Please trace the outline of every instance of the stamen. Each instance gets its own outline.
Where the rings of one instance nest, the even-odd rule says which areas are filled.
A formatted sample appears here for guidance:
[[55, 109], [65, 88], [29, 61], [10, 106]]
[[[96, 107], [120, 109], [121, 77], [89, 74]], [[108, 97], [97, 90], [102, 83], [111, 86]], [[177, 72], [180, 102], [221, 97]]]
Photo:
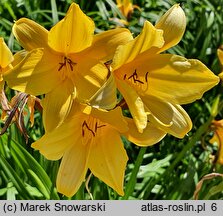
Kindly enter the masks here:
[[[134, 83], [138, 82], [142, 84], [144, 84], [144, 82], [138, 79], [138, 75], [136, 70], [136, 68], [134, 72], [130, 77], [129, 75], [128, 79], [133, 79]], [[125, 77], [124, 76], [124, 78], [125, 78]]]
[[141, 91], [144, 92], [148, 90], [148, 80], [149, 72], [145, 72], [144, 78], [143, 76], [139, 76], [137, 72], [137, 69], [135, 69], [133, 73], [129, 75], [125, 74], [124, 73], [123, 80], [129, 81], [127, 82], [132, 82], [130, 83], [136, 87], [134, 88], [136, 88]]
[[59, 72], [65, 65], [66, 67], [66, 63], [68, 63], [70, 67], [71, 71], [73, 71], [73, 65], [74, 67], [77, 63], [74, 62], [70, 59], [66, 57], [64, 57], [64, 61], [65, 62], [59, 63], [60, 66], [58, 70]]
[[85, 128], [92, 133], [92, 134], [95, 138], [98, 129], [103, 127], [107, 125], [104, 124], [100, 125], [99, 126], [97, 121], [96, 124], [95, 122], [94, 129], [91, 129], [85, 120], [82, 125], [82, 137], [86, 136], [85, 135]]
[[98, 128], [101, 128], [107, 125], [98, 125], [96, 121], [95, 128], [95, 133], [96, 133]]
[[82, 134], [83, 138], [85, 134], [84, 133], [84, 127], [85, 127], [91, 132], [93, 136], [95, 136], [95, 132], [90, 128], [86, 122], [85, 120], [82, 125]]
[[97, 121], [95, 124], [95, 133], [97, 130]]
[[66, 67], [66, 59], [68, 58], [64, 57], [64, 62], [63, 63], [59, 63], [60, 66], [58, 70], [59, 72], [65, 65]]
[[73, 71], [73, 66], [75, 66], [77, 64], [73, 62], [69, 59], [67, 61], [70, 66], [71, 71]]
[[150, 72], [146, 72], [145, 77], [145, 81], [148, 82], [148, 73]]

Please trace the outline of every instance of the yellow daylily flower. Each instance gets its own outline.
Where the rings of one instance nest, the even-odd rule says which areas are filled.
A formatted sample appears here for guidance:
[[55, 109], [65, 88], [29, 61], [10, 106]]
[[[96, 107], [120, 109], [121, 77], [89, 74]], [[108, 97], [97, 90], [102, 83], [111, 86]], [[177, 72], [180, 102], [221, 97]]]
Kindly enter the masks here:
[[6, 44], [4, 40], [4, 38], [0, 37], [0, 101], [1, 107], [3, 110], [2, 117], [0, 118], [4, 119], [4, 110], [7, 106], [7, 99], [5, 95], [4, 89], [4, 85], [3, 74], [5, 73], [12, 68], [12, 63], [14, 60], [13, 54], [12, 54], [10, 50]]
[[3, 78], [3, 74], [12, 68], [12, 63], [14, 59], [13, 55], [2, 37], [0, 37], [0, 92], [3, 89], [4, 85]]
[[118, 88], [127, 103], [139, 132], [143, 132], [147, 127], [148, 121], [152, 123], [158, 128], [177, 137], [182, 138], [191, 129], [192, 125], [190, 118], [180, 105], [190, 103], [201, 98], [205, 91], [209, 90], [219, 82], [219, 78], [212, 73], [207, 67], [198, 60], [194, 59], [187, 59], [177, 55], [160, 53], [177, 44], [180, 40], [185, 30], [186, 24], [185, 14], [179, 5], [177, 4], [164, 14], [158, 22], [155, 27], [148, 21], [145, 22], [141, 34], [127, 43], [118, 47], [114, 56], [111, 66], [115, 79]]
[[[25, 94], [18, 93], [12, 98], [10, 102], [8, 100], [5, 94], [4, 90], [4, 86], [5, 80], [3, 79], [5, 74], [18, 64], [24, 58], [25, 54], [24, 51], [16, 53], [13, 57], [13, 55], [1, 36], [0, 38], [0, 102], [2, 111], [1, 115], [1, 119], [5, 121], [5, 123], [3, 127], [0, 132], [0, 134], [4, 134], [11, 123], [15, 122], [18, 128], [23, 135], [28, 141], [28, 135], [25, 128], [24, 123], [24, 107], [27, 101], [32, 101], [33, 96]], [[29, 102], [30, 118], [31, 123], [33, 126], [34, 120], [34, 102], [33, 101], [31, 105]]]
[[[10, 69], [10, 66], [12, 62], [14, 59], [13, 55], [8, 47], [4, 41], [4, 40], [1, 36], [0, 39], [0, 72], [1, 76], [3, 75], [1, 74]], [[1, 78], [2, 80], [2, 77]]]
[[[218, 58], [220, 62], [221, 66], [223, 66], [223, 51], [220, 47], [217, 51]], [[223, 69], [222, 72], [219, 74], [218, 75], [222, 81], [223, 77]]]
[[130, 19], [130, 18], [132, 14], [134, 9], [136, 8], [140, 10], [140, 9], [137, 5], [133, 5], [131, 0], [116, 0], [116, 2], [117, 6], [123, 15], [125, 16], [127, 20]]
[[223, 165], [223, 120], [217, 120], [219, 121], [214, 120], [212, 123], [211, 127], [214, 132], [214, 133], [213, 137], [208, 141], [213, 144], [216, 142], [218, 146], [217, 161], [219, 163]]
[[68, 118], [59, 126], [55, 129], [47, 133], [41, 138], [32, 144], [32, 147], [38, 150], [49, 160], [55, 160], [62, 159], [56, 182], [58, 191], [63, 194], [69, 197], [75, 194], [84, 180], [88, 169], [97, 177], [115, 190], [116, 190], [118, 194], [123, 195], [123, 185], [125, 169], [128, 158], [121, 139], [120, 135], [124, 136], [130, 141], [140, 146], [145, 146], [152, 145], [160, 141], [166, 134], [165, 132], [157, 128], [152, 124], [148, 123], [147, 129], [142, 134], [138, 132], [136, 127], [132, 119], [123, 116], [121, 108], [119, 106], [112, 110], [108, 111], [81, 104], [74, 102]]
[[[22, 18], [15, 22], [13, 28], [13, 32], [18, 41], [25, 49], [28, 53], [22, 61], [17, 65], [10, 72], [5, 75], [8, 85], [13, 89], [30, 94], [35, 96], [45, 94], [43, 102], [43, 117], [44, 125], [46, 130], [51, 130], [62, 122], [69, 112], [72, 102], [75, 97], [81, 102], [88, 103], [94, 94], [106, 83], [109, 72], [104, 63], [112, 58], [114, 52], [117, 46], [126, 42], [132, 37], [130, 32], [126, 29], [117, 29], [104, 32], [94, 36], [94, 30], [95, 26], [93, 21], [83, 13], [77, 4], [72, 3], [65, 17], [48, 31], [37, 23], [29, 19]], [[110, 107], [113, 108], [116, 101], [116, 91], [112, 97], [113, 101]]]
[[69, 116], [61, 125], [54, 130], [46, 134], [40, 139], [32, 144], [32, 147], [40, 151], [47, 159], [54, 160], [62, 159], [57, 178], [57, 188], [59, 192], [69, 197], [75, 194], [84, 180], [88, 169], [90, 169], [93, 174], [115, 190], [121, 195], [123, 195], [123, 187], [124, 173], [128, 157], [125, 151], [120, 135], [121, 133], [125, 133], [128, 129], [127, 123], [122, 115], [122, 112], [120, 106], [110, 111], [99, 110], [92, 107], [75, 103]]

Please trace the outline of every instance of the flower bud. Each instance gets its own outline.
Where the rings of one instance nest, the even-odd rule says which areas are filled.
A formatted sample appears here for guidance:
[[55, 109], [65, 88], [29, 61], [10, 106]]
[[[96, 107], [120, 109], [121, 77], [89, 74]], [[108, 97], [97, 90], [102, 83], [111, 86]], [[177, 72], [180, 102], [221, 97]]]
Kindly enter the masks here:
[[162, 16], [155, 26], [156, 28], [161, 29], [163, 30], [163, 34], [165, 42], [164, 46], [161, 49], [161, 51], [167, 50], [169, 48], [174, 46], [179, 43], [185, 31], [186, 25], [186, 19], [184, 11], [182, 9], [179, 4], [175, 4]]

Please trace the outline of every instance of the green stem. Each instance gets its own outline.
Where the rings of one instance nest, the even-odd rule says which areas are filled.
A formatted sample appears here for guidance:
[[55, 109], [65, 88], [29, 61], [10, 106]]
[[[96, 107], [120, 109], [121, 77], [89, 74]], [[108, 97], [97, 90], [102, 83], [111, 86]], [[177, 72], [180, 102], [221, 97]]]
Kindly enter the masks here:
[[132, 173], [128, 182], [126, 186], [126, 189], [125, 194], [122, 199], [125, 200], [127, 200], [132, 194], [134, 190], [137, 179], [137, 175], [143, 160], [143, 157], [145, 153], [147, 148], [146, 147], [142, 147], [142, 149], [141, 147], [135, 163], [134, 166]]

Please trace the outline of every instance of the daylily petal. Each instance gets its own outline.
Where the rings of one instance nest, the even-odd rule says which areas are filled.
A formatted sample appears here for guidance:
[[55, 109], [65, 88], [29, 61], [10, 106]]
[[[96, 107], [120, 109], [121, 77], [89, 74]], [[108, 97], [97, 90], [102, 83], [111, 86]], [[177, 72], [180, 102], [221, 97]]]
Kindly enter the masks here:
[[160, 129], [159, 129], [155, 126], [152, 123], [148, 122], [146, 127], [143, 132], [144, 133], [139, 133], [133, 120], [129, 118], [125, 118], [125, 119], [128, 123], [129, 130], [125, 133], [123, 135], [130, 141], [135, 144], [139, 146], [150, 146], [155, 144], [162, 140], [165, 137], [166, 133], [166, 132]]
[[103, 32], [95, 35], [94, 38], [93, 42], [91, 47], [81, 53], [83, 56], [93, 58], [99, 59], [103, 61], [104, 62], [106, 62], [112, 59], [114, 55], [116, 48], [120, 45], [125, 44], [133, 39], [131, 32], [127, 29], [123, 28], [116, 28], [118, 29], [114, 29]]
[[66, 119], [65, 123], [61, 124], [60, 126], [49, 132], [48, 132], [38, 140], [32, 144], [32, 147], [38, 150], [40, 150], [40, 153], [44, 155], [47, 159], [52, 160], [57, 160], [61, 158], [67, 149], [71, 148], [75, 143], [80, 143], [80, 141], [82, 137], [82, 129], [80, 126], [82, 123], [83, 119], [83, 115], [80, 111], [80, 107], [78, 103], [73, 103], [71, 112], [70, 113], [69, 118]]
[[211, 128], [213, 127], [213, 131], [214, 133], [213, 137], [208, 141], [213, 144], [216, 142], [218, 146], [217, 161], [219, 163], [223, 165], [223, 119], [221, 120], [217, 120], [219, 121], [214, 120], [212, 123]]
[[14, 59], [12, 54], [10, 50], [4, 41], [4, 40], [1, 36], [0, 39], [0, 69], [3, 68], [7, 67], [13, 60]]
[[171, 126], [174, 113], [173, 114], [174, 110], [172, 108], [171, 104], [168, 103], [154, 96], [150, 95], [143, 97], [142, 98], [143, 102], [148, 110], [149, 112], [149, 117], [148, 117], [153, 123], [155, 118], [155, 123], [157, 122], [165, 127], [167, 127]]
[[140, 54], [148, 50], [152, 47], [162, 47], [164, 43], [162, 35], [163, 34], [162, 30], [159, 30], [154, 27], [150, 22], [146, 21], [143, 28], [142, 32], [133, 40], [124, 45], [120, 45], [117, 49], [115, 55], [113, 59], [112, 67], [114, 70], [119, 68], [120, 67], [124, 64], [126, 64], [132, 61]]
[[135, 88], [140, 95], [146, 95], [144, 94], [154, 95], [165, 100], [170, 101], [177, 104], [183, 104], [190, 103], [197, 99], [201, 98], [205, 91], [209, 90], [219, 82], [219, 77], [215, 76], [207, 67], [198, 60], [192, 59], [187, 59], [183, 57], [175, 55], [167, 54], [158, 54], [153, 56], [149, 55], [144, 55], [138, 58], [133, 62], [124, 66], [119, 70], [115, 71], [115, 75]]
[[81, 51], [85, 49], [91, 45], [93, 38], [94, 31], [95, 25], [94, 27], [94, 22], [82, 12], [78, 5], [74, 3], [72, 3], [65, 17], [53, 27], [51, 29], [49, 32], [48, 41], [49, 46], [53, 49], [58, 52], [65, 53], [66, 55], [70, 53], [76, 53]]
[[23, 50], [16, 52], [14, 55], [14, 59], [12, 63], [13, 68], [14, 67], [22, 61], [26, 56], [28, 52], [24, 50]]
[[218, 57], [221, 64], [222, 66], [223, 64], [223, 50], [219, 49], [218, 48], [217, 53]]
[[192, 123], [190, 117], [187, 113], [180, 105], [176, 105], [172, 104], [172, 105], [174, 112], [173, 123], [170, 128], [168, 128], [167, 132], [171, 134], [176, 137], [181, 138], [183, 138], [192, 128]]
[[212, 145], [213, 144], [216, 142], [218, 145], [220, 140], [219, 137], [216, 133], [216, 131], [213, 136], [209, 141]]
[[[223, 50], [219, 49], [218, 48], [217, 53], [218, 57], [221, 64], [222, 67], [223, 65]], [[222, 72], [219, 74], [218, 75], [222, 81], [223, 77], [223, 72]]]
[[30, 115], [29, 120], [30, 118], [31, 127], [33, 127], [34, 123], [34, 117], [35, 107], [36, 97], [31, 95], [28, 97], [27, 104], [29, 111]]
[[223, 73], [222, 71], [219, 75], [218, 73], [219, 78], [222, 80], [223, 80]]
[[58, 192], [59, 192], [69, 197], [73, 196], [77, 191], [81, 185], [85, 178], [88, 166], [89, 150], [89, 145], [84, 145], [80, 142], [76, 142], [72, 147], [72, 148], [67, 150], [64, 155], [61, 162], [57, 177], [56, 184]]
[[108, 74], [109, 76], [109, 72], [108, 70], [104, 64], [95, 59], [88, 59], [86, 62], [86, 59], [80, 59], [77, 64], [74, 68], [74, 75], [72, 78], [73, 82], [77, 89], [77, 96], [80, 101], [84, 103], [88, 103], [90, 100], [106, 82]]
[[140, 133], [142, 133], [147, 124], [147, 115], [144, 109], [144, 105], [142, 100], [140, 97], [132, 87], [125, 83], [116, 79], [117, 86], [119, 90], [124, 98], [127, 104], [132, 115], [137, 128]]
[[219, 148], [219, 152], [218, 161], [217, 159], [218, 163], [221, 163], [219, 164], [223, 165], [223, 146], [221, 145], [219, 146], [220, 150]]
[[122, 141], [118, 132], [110, 127], [105, 127], [103, 132], [99, 138], [98, 138], [96, 143], [92, 146], [90, 155], [89, 160], [89, 167], [93, 174], [115, 190], [116, 190], [119, 195], [124, 195], [123, 188], [124, 174], [126, 165], [128, 158], [123, 145]]
[[116, 94], [117, 94], [116, 86], [114, 77], [111, 74], [110, 77], [108, 79], [98, 91], [93, 96], [89, 101], [89, 104], [94, 107], [98, 107], [97, 108], [109, 110], [114, 108], [116, 106], [117, 102], [117, 98]]
[[131, 12], [133, 9], [132, 2], [131, 4], [130, 0], [125, 0], [119, 1], [121, 0], [117, 1], [119, 0], [116, 1], [117, 5], [117, 6], [121, 12], [122, 12], [125, 17], [127, 17], [129, 12]]
[[42, 100], [43, 112], [43, 122], [46, 133], [52, 130], [61, 124], [66, 118], [70, 111], [75, 95], [73, 95], [74, 89], [72, 82], [68, 79], [67, 79], [61, 83], [45, 96], [46, 97]]
[[[174, 56], [168, 55], [160, 55], [158, 60], [163, 62], [154, 70], [152, 69], [149, 75], [148, 81], [150, 85], [151, 94], [156, 95], [160, 95], [162, 97], [170, 98], [174, 100], [177, 104], [183, 104], [190, 103], [197, 99], [200, 99], [206, 91], [218, 84], [219, 78], [212, 73], [205, 65], [198, 60], [192, 59], [188, 60], [182, 57], [173, 55]], [[169, 64], [166, 63], [169, 62]]]
[[75, 118], [75, 120], [71, 120], [66, 122], [66, 124], [62, 124], [61, 126], [46, 134], [38, 140], [32, 144], [33, 148], [40, 151], [40, 153], [44, 155], [47, 159], [52, 160], [57, 160], [61, 158], [67, 150], [71, 148], [74, 144], [82, 142], [78, 142], [81, 140], [81, 130], [80, 123], [78, 118]]
[[5, 94], [4, 90], [4, 86], [5, 82], [4, 81], [0, 79], [0, 103], [2, 111], [1, 118], [3, 120], [6, 114], [5, 111], [6, 110], [9, 108], [8, 101]]
[[13, 28], [12, 30], [14, 35], [21, 45], [24, 48], [28, 51], [33, 50], [31, 49], [42, 48], [49, 49], [47, 42], [48, 40], [48, 31], [43, 27], [37, 23], [29, 19], [25, 18], [22, 18], [20, 19], [14, 23]]
[[133, 7], [132, 2], [129, 1], [131, 0], [123, 0], [123, 12], [126, 18], [128, 18], [129, 12], [130, 14], [133, 10]]
[[173, 119], [173, 123], [167, 130], [167, 132], [171, 134], [176, 137], [181, 138], [183, 138], [192, 128], [192, 123], [190, 118], [186, 111], [179, 105], [175, 105], [173, 103], [172, 106], [174, 113]]
[[115, 109], [108, 111], [106, 111], [94, 108], [91, 109], [91, 115], [99, 119], [103, 122], [105, 122], [109, 124], [117, 130], [122, 133], [127, 131], [128, 130], [128, 126], [126, 121], [125, 120], [123, 114], [122, 116], [122, 111], [120, 107], [116, 107]]
[[34, 95], [39, 95], [47, 93], [57, 86], [61, 82], [60, 78], [57, 73], [58, 73], [58, 60], [55, 56], [47, 55], [47, 53], [43, 53], [43, 49], [34, 49], [26, 55], [26, 57], [17, 65], [14, 68], [4, 75], [6, 81], [11, 88], [19, 91]]
[[144, 99], [146, 98], [143, 98], [144, 103], [145, 101], [146, 108], [147, 106], [151, 113], [148, 117], [149, 120], [157, 127], [174, 136], [179, 138], [183, 138], [191, 129], [192, 127], [192, 123], [190, 118], [186, 112], [181, 106], [163, 102], [157, 98], [154, 97], [152, 100], [151, 96], [146, 102]]
[[180, 6], [179, 4], [176, 4], [170, 8], [161, 18], [157, 23], [155, 26], [158, 29], [162, 29], [163, 31], [163, 35], [165, 43], [163, 47], [161, 48], [160, 48], [159, 52], [161, 52], [170, 48], [174, 46], [179, 43], [185, 31], [186, 27], [186, 17], [184, 12]]

